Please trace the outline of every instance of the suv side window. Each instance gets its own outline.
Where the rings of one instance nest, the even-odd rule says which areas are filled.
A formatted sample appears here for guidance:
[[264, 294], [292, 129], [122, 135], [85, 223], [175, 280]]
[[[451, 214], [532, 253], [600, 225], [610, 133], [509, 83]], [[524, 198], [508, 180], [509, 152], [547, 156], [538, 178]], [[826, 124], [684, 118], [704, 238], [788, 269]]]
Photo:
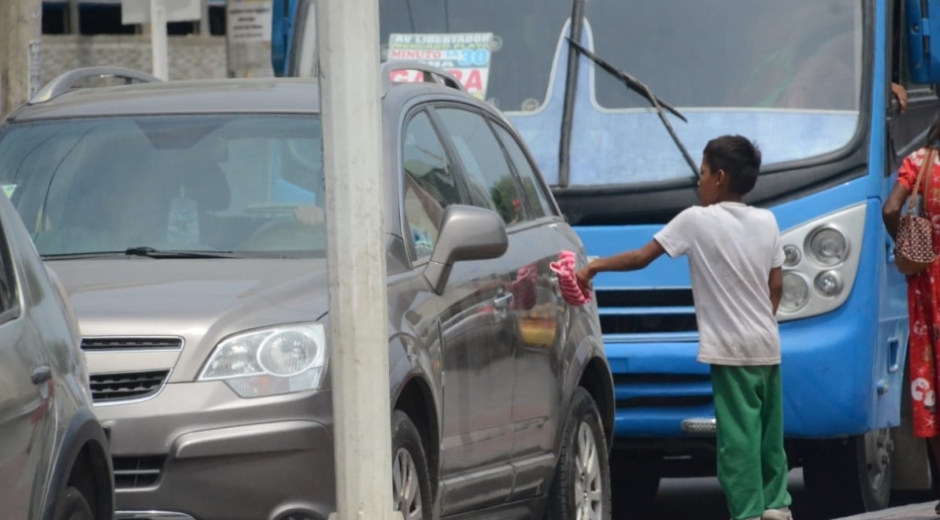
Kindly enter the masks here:
[[443, 145], [427, 113], [423, 111], [413, 116], [406, 124], [402, 137], [403, 144], [402, 163], [404, 173], [403, 198], [404, 213], [414, 242], [415, 252], [415, 260], [421, 260], [429, 257], [436, 243], [444, 210], [448, 205], [461, 203], [461, 193]]
[[509, 131], [498, 124], [494, 124], [495, 129], [507, 152], [520, 181], [534, 217], [539, 218], [556, 215], [553, 206], [543, 186], [538, 179], [533, 166], [520, 145]]
[[5, 229], [0, 225], [0, 323], [5, 322], [15, 317], [15, 315], [7, 314], [16, 310], [19, 306], [17, 282], [10, 249], [10, 244], [7, 239]]
[[466, 179], [472, 204], [492, 210], [499, 213], [508, 227], [526, 220], [519, 192], [518, 185], [503, 150], [486, 120], [482, 115], [471, 111], [453, 108], [436, 108], [436, 112], [440, 117], [450, 136], [467, 174]]

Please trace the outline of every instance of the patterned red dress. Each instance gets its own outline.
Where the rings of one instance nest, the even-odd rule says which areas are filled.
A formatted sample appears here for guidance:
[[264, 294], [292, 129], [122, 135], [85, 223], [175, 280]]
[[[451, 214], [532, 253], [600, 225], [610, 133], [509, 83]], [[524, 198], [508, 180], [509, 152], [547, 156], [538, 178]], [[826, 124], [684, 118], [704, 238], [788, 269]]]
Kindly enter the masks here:
[[[938, 380], [938, 367], [940, 363], [940, 289], [940, 260], [919, 274], [908, 278], [908, 302], [910, 325], [910, 358], [911, 395], [913, 403], [914, 435], [923, 438], [935, 437], [940, 433], [938, 429], [937, 389], [940, 384]], [[923, 180], [919, 191], [925, 193], [923, 198], [927, 216], [933, 224], [933, 240], [935, 245], [940, 245], [940, 157], [936, 153], [925, 192]], [[900, 168], [898, 182], [912, 190], [927, 151], [922, 149], [907, 157]]]

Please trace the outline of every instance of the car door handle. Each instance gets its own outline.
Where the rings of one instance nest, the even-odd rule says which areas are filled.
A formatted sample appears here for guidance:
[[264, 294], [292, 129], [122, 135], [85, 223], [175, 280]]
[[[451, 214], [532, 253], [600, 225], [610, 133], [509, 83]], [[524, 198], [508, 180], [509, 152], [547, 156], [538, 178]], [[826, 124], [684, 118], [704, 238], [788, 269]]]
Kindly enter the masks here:
[[31, 379], [34, 385], [39, 385], [44, 384], [52, 378], [52, 372], [51, 368], [47, 365], [42, 365], [34, 369], [31, 375]]
[[508, 307], [513, 299], [513, 293], [510, 292], [500, 296], [496, 297], [493, 301], [493, 305], [497, 308], [504, 309]]

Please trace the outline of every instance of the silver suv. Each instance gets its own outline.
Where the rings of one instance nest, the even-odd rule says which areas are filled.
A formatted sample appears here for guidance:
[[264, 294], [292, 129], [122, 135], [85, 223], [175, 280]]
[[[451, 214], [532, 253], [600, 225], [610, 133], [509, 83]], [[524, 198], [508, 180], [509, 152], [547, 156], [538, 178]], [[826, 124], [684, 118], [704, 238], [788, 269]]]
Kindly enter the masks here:
[[44, 267], [15, 209], [5, 196], [0, 195], [0, 518], [14, 520], [111, 520], [114, 510], [113, 480], [106, 432], [93, 413], [88, 374], [80, 345], [79, 326], [65, 290], [53, 272]]
[[[0, 128], [0, 183], [6, 188], [48, 265], [62, 277], [79, 317], [98, 416], [111, 430], [119, 518], [325, 520], [334, 507], [334, 472], [329, 362], [326, 341], [328, 298], [318, 85], [308, 80], [266, 79], [163, 83], [139, 72], [107, 68], [73, 71], [54, 80]], [[614, 398], [595, 305], [567, 306], [550, 265], [566, 249], [586, 261], [581, 243], [566, 223], [517, 133], [497, 110], [466, 93], [452, 77], [420, 64], [385, 65], [382, 104], [385, 144], [390, 379], [396, 504], [409, 520], [460, 516], [574, 518], [578, 511], [592, 518], [609, 518], [608, 446], [612, 437]], [[91, 76], [113, 76], [140, 84], [74, 89]], [[393, 84], [392, 72], [420, 67], [425, 83]]]

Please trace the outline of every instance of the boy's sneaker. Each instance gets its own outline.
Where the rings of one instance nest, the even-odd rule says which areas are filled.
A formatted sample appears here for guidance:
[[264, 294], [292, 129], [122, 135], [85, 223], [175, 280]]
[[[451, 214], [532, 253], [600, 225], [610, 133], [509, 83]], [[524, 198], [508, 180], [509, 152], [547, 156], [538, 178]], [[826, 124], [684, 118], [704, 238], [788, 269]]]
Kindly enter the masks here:
[[788, 507], [783, 508], [766, 510], [761, 517], [761, 520], [793, 520], [793, 517]]

